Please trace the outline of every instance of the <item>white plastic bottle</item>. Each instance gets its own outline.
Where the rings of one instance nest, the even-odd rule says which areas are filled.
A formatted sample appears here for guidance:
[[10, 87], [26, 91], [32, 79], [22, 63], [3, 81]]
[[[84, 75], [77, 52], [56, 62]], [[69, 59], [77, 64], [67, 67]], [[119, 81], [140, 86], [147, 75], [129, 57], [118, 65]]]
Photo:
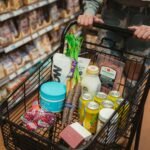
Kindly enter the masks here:
[[100, 91], [101, 87], [101, 82], [98, 75], [99, 75], [99, 70], [97, 66], [91, 65], [87, 68], [87, 71], [85, 76], [84, 76], [81, 83], [82, 85], [82, 94], [87, 92], [90, 93], [93, 97], [97, 94], [96, 93]]

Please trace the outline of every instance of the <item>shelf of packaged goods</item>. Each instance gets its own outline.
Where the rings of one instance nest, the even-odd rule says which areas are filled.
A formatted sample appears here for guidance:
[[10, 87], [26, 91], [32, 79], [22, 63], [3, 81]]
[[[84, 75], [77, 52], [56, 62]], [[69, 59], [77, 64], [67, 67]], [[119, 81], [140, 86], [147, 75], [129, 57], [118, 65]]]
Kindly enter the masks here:
[[27, 6], [25, 6], [19, 9], [6, 13], [0, 15], [0, 22], [4, 21], [13, 17], [16, 17], [17, 16], [33, 10], [47, 5], [57, 1], [58, 0], [43, 0], [29, 5]]
[[[0, 87], [1, 87], [6, 84], [10, 81], [16, 78], [16, 77], [30, 69], [30, 68], [43, 61], [51, 52], [47, 53], [46, 53], [37, 59], [32, 62], [31, 62], [27, 64], [23, 67], [19, 69], [15, 72], [3, 79], [0, 79]], [[57, 45], [53, 47], [52, 52], [56, 50], [60, 45], [61, 44], [57, 44]]]
[[7, 53], [16, 49], [17, 48], [18, 48], [23, 45], [35, 39], [48, 32], [61, 25], [65, 23], [66, 23], [72, 19], [73, 19], [77, 16], [75, 15], [73, 15], [67, 18], [63, 19], [62, 19], [54, 24], [52, 25], [50, 25], [30, 35], [24, 38], [19, 41], [17, 41], [17, 42], [10, 45], [4, 48], [3, 49], [4, 52]]

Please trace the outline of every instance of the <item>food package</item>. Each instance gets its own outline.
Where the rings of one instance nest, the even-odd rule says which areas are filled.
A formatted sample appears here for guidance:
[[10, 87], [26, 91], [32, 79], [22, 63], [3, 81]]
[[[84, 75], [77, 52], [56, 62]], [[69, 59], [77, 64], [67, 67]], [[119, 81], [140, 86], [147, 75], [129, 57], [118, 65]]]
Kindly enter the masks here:
[[74, 13], [74, 0], [67, 0], [67, 8], [66, 8], [71, 16], [72, 13], [73, 15]]
[[115, 57], [102, 54], [101, 53], [98, 57], [97, 65], [99, 66], [100, 70], [100, 78], [102, 85], [102, 91], [106, 93], [110, 92], [108, 91], [111, 90], [118, 90], [118, 89], [122, 76], [125, 65], [126, 64], [121, 61], [117, 60]]
[[19, 32], [20, 33], [22, 33], [22, 36], [26, 36], [30, 34], [30, 31], [29, 20], [27, 16], [28, 15], [22, 15], [20, 16], [19, 16], [17, 21]]
[[14, 80], [10, 82], [6, 85], [6, 87], [9, 93], [13, 92], [17, 87], [19, 84], [18, 80]]
[[8, 75], [14, 72], [15, 70], [15, 66], [10, 57], [8, 56], [4, 56], [6, 57], [3, 57], [1, 62], [3, 66], [4, 70], [6, 74], [7, 75]]
[[58, 30], [52, 30], [50, 33], [51, 40], [52, 44], [54, 44], [58, 42], [59, 38], [59, 34]]
[[10, 20], [8, 21], [9, 25], [13, 38], [17, 38], [19, 34], [15, 25], [13, 21], [14, 20]]
[[8, 92], [6, 88], [1, 88], [0, 91], [0, 101], [6, 98], [8, 94]]
[[13, 39], [13, 36], [8, 22], [3, 22], [5, 23], [0, 24], [0, 46], [6, 46], [11, 43], [12, 43]]
[[35, 10], [29, 13], [29, 23], [31, 31], [32, 32], [36, 31], [38, 28], [38, 18], [37, 11]]
[[17, 51], [10, 53], [10, 57], [12, 60], [14, 64], [16, 69], [18, 70], [19, 68], [23, 67], [25, 63], [24, 62], [19, 52]]
[[23, 3], [26, 5], [31, 4], [38, 1], [39, 0], [23, 0]]
[[51, 52], [52, 48], [51, 47], [51, 43], [47, 34], [43, 35], [44, 36], [37, 38], [35, 41], [34, 39], [34, 43], [40, 54], [41, 55], [42, 55], [46, 52]]
[[59, 19], [60, 15], [60, 13], [56, 4], [55, 4], [51, 5], [51, 6], [49, 10], [50, 20], [54, 23]]
[[39, 52], [35, 46], [33, 46], [35, 45], [31, 43], [29, 44], [28, 44], [24, 47], [26, 47], [26, 50], [30, 56], [32, 60], [34, 60], [38, 58], [39, 56]]
[[37, 12], [38, 20], [38, 24], [41, 28], [42, 27], [46, 25], [46, 20], [43, 9], [39, 9]]
[[26, 63], [30, 62], [31, 60], [31, 58], [28, 52], [25, 51], [25, 49], [22, 49], [22, 51], [19, 51], [20, 55], [21, 56], [23, 61]]
[[47, 128], [51, 126], [55, 123], [56, 118], [55, 114], [51, 113], [44, 112], [43, 110], [38, 108], [39, 109], [36, 109], [32, 107], [31, 109], [26, 112], [22, 117], [21, 115], [21, 120], [22, 120], [27, 129], [32, 130], [36, 130], [38, 128]]
[[9, 0], [9, 1], [11, 8], [16, 10], [17, 9], [18, 9], [23, 6], [23, 1], [21, 0]]
[[0, 0], [0, 13], [2, 13], [6, 12], [6, 8], [7, 8], [5, 0]]
[[0, 79], [4, 78], [5, 77], [5, 73], [4, 68], [0, 60]]

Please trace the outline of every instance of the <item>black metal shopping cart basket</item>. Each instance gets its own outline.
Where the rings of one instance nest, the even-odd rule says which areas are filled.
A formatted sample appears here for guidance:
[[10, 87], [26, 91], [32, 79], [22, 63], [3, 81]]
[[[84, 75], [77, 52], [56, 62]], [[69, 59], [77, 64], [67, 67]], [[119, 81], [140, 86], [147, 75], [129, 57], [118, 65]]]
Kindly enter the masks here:
[[[106, 39], [103, 39], [101, 44], [92, 43], [89, 41], [84, 41], [83, 44], [81, 53], [82, 57], [91, 58], [93, 63], [97, 61], [97, 55], [105, 55], [110, 58], [112, 57], [123, 62], [128, 66], [124, 72], [122, 77], [124, 80], [117, 83], [118, 90], [122, 89], [122, 92], [125, 97], [125, 101], [121, 104], [109, 120], [104, 126], [97, 134], [93, 136], [91, 140], [81, 146], [77, 149], [93, 149], [97, 150], [104, 149], [130, 149], [135, 135], [138, 134], [137, 131], [141, 123], [143, 112], [144, 106], [149, 89], [150, 79], [150, 69], [145, 73], [143, 72], [145, 63], [148, 58], [142, 56], [136, 55], [137, 59], [133, 58], [132, 63], [134, 62], [134, 69], [139, 62], [142, 67], [141, 71], [139, 73], [140, 75], [137, 83], [133, 86], [131, 78], [129, 84], [127, 81], [128, 73], [130, 69], [130, 64], [131, 60], [128, 61], [128, 57], [126, 57], [126, 54], [134, 55], [124, 51], [120, 51], [116, 49], [112, 46], [108, 48], [103, 44]], [[65, 42], [65, 36], [71, 27], [77, 23], [74, 21], [67, 26], [62, 35], [61, 46], [57, 50], [52, 52], [48, 57], [29, 78], [24, 81], [1, 105], [1, 126], [4, 142], [6, 149], [15, 150], [46, 150], [71, 149], [59, 138], [59, 134], [62, 130], [61, 122], [61, 118], [62, 114], [57, 114], [57, 120], [55, 126], [47, 129], [38, 129], [35, 131], [30, 131], [25, 128], [20, 118], [31, 106], [33, 101], [39, 97], [39, 89], [41, 85], [45, 82], [52, 80], [51, 73], [52, 64], [53, 60], [53, 55], [57, 52], [62, 52], [64, 48]], [[121, 35], [125, 38], [128, 38], [132, 33], [125, 29], [116, 28], [105, 25], [95, 24], [93, 28], [88, 31], [83, 31], [83, 35], [96, 33], [99, 28], [111, 31]], [[117, 51], [122, 55], [116, 56], [111, 55], [113, 54], [108, 54], [103, 51], [103, 48], [107, 49], [111, 49], [113, 51]], [[119, 118], [116, 125], [111, 125], [118, 112]], [[76, 121], [78, 118], [77, 112], [75, 110], [72, 122]]]

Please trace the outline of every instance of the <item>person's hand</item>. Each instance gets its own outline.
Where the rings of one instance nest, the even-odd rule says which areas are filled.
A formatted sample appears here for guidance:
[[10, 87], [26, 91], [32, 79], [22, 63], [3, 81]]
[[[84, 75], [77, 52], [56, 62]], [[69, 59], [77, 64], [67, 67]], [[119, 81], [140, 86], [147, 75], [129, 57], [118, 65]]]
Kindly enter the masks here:
[[142, 26], [132, 26], [128, 28], [133, 31], [134, 31], [134, 36], [142, 40], [150, 41], [150, 26], [144, 25], [140, 25]]
[[81, 14], [78, 18], [78, 24], [82, 25], [83, 26], [92, 26], [94, 22], [99, 23], [104, 23], [102, 19], [97, 17], [97, 16], [90, 15], [84, 14], [82, 16]]

